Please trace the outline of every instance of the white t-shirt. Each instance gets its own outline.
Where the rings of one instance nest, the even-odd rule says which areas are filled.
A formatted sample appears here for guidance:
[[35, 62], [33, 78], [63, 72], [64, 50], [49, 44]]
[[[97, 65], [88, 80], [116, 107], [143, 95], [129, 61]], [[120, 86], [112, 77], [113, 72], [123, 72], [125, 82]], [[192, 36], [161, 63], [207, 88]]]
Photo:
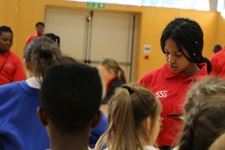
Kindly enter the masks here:
[[[28, 78], [26, 81], [26, 82], [28, 85], [29, 86], [33, 88], [40, 89], [40, 84], [37, 79], [36, 77], [30, 77], [32, 78]], [[42, 78], [41, 79], [42, 81]]]
[[153, 146], [144, 146], [144, 150], [160, 150], [158, 149]]
[[178, 146], [177, 146], [172, 149], [173, 150], [178, 150]]

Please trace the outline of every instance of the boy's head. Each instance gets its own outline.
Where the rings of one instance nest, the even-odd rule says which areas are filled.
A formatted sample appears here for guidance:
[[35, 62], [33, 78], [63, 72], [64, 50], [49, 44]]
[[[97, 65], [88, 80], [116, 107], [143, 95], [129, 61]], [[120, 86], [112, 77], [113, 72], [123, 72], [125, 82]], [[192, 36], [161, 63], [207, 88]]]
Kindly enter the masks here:
[[6, 26], [0, 26], [0, 53], [4, 53], [8, 52], [13, 44], [13, 32], [10, 27]]
[[212, 50], [213, 52], [214, 53], [215, 53], [219, 52], [222, 48], [223, 47], [219, 44], [215, 44], [217, 45], [214, 45]]
[[43, 79], [40, 96], [41, 101], [41, 105], [38, 110], [38, 114], [41, 121], [43, 125], [48, 125], [49, 121], [58, 131], [63, 134], [80, 134], [85, 131], [89, 130], [89, 127], [94, 127], [98, 122], [100, 120], [99, 109], [101, 101], [102, 91], [102, 87], [101, 80], [98, 73], [97, 69], [92, 67], [77, 63], [65, 63], [63, 64], [54, 65], [48, 69]]
[[37, 36], [42, 36], [44, 32], [45, 24], [42, 22], [37, 22], [35, 25], [37, 34], [39, 35]]

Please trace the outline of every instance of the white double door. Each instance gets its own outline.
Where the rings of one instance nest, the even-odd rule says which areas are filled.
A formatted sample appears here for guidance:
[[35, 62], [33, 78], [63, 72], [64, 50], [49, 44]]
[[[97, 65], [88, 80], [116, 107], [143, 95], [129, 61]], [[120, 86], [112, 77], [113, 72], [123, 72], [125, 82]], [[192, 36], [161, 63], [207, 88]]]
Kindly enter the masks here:
[[125, 72], [128, 81], [132, 80], [133, 69], [132, 68], [134, 56], [133, 51], [134, 44], [135, 22], [135, 17], [133, 14], [127, 13], [111, 12], [95, 10], [75, 9], [68, 8], [52, 7], [46, 7], [45, 23], [46, 25], [45, 29], [45, 33], [53, 33], [61, 37], [61, 47], [63, 54], [68, 55], [73, 57], [79, 61], [97, 67], [104, 58], [112, 58], [118, 61]]

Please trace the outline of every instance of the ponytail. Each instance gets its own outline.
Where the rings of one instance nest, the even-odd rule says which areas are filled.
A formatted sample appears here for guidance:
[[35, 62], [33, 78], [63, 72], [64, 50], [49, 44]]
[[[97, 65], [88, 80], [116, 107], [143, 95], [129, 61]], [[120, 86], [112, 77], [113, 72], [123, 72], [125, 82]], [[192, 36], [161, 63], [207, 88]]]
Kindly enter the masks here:
[[106, 69], [109, 70], [111, 69], [119, 78], [122, 82], [124, 84], [126, 84], [127, 83], [124, 71], [120, 66], [118, 62], [116, 60], [112, 59], [104, 59], [106, 60], [102, 61], [101, 65], [105, 66]]
[[124, 71], [121, 67], [119, 67], [120, 70], [119, 79], [123, 82], [121, 83], [126, 84], [127, 83]]
[[134, 112], [131, 95], [130, 94], [128, 90], [124, 88], [120, 88], [111, 99], [109, 102], [108, 113], [108, 125], [109, 125], [108, 129], [101, 137], [98, 141], [95, 148], [96, 149], [98, 150], [103, 148], [106, 143], [107, 145], [109, 150], [117, 150], [115, 149], [122, 150], [139, 149], [139, 148], [143, 149], [141, 146], [138, 136], [136, 131], [137, 131], [135, 123]]
[[203, 57], [196, 63], [204, 63], [204, 61], [207, 65], [207, 72], [209, 75], [212, 69], [212, 66], [210, 61], [205, 57]]
[[126, 84], [116, 90], [115, 94], [114, 94], [109, 102], [108, 107], [108, 130], [101, 136], [96, 145], [95, 149], [98, 150], [103, 149], [106, 143], [108, 150], [143, 150], [143, 143], [147, 142], [152, 137], [153, 127], [150, 132], [146, 132], [146, 129], [144, 124], [147, 118], [151, 116], [152, 126], [154, 126], [161, 111], [161, 106], [160, 102], [151, 91], [140, 85], [136, 84]]

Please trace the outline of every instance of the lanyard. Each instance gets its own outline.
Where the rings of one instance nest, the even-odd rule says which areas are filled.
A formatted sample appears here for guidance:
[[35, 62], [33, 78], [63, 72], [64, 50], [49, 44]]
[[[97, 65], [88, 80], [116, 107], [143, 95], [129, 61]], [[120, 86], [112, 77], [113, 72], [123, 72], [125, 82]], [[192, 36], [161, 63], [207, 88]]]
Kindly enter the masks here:
[[3, 64], [0, 69], [0, 73], [3, 68], [9, 56], [10, 52], [11, 51], [9, 51]]

